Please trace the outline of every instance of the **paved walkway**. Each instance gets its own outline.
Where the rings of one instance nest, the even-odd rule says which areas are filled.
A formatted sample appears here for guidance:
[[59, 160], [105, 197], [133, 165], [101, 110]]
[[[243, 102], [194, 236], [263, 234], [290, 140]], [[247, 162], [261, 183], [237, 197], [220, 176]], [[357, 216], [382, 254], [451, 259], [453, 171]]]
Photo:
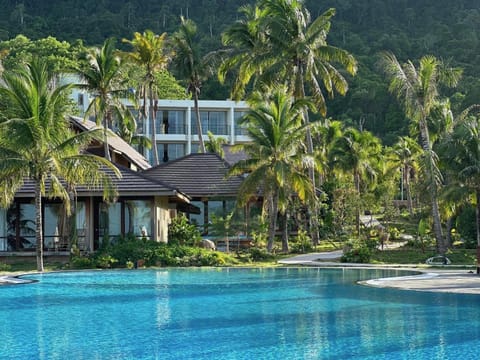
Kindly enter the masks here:
[[298, 255], [291, 258], [280, 260], [279, 263], [287, 265], [299, 265], [325, 267], [346, 267], [369, 268], [392, 268], [417, 271], [421, 274], [408, 276], [377, 279], [361, 282], [365, 285], [380, 287], [387, 287], [408, 290], [474, 294], [480, 294], [480, 276], [474, 273], [476, 269], [456, 269], [451, 265], [446, 266], [442, 269], [418, 266], [420, 265], [388, 264], [377, 265], [375, 264], [364, 264], [342, 263], [338, 261], [342, 254], [342, 250], [337, 251], [313, 253]]

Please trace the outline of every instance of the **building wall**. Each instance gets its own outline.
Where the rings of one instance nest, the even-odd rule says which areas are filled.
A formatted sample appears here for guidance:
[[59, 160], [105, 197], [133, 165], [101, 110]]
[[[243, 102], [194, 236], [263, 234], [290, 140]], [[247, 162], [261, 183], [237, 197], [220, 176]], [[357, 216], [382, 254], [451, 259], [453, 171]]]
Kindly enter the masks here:
[[170, 222], [170, 216], [168, 198], [164, 197], [155, 197], [155, 208], [154, 215], [156, 220], [155, 222], [156, 226], [155, 229], [154, 240], [158, 242], [167, 243], [168, 241], [168, 226]]

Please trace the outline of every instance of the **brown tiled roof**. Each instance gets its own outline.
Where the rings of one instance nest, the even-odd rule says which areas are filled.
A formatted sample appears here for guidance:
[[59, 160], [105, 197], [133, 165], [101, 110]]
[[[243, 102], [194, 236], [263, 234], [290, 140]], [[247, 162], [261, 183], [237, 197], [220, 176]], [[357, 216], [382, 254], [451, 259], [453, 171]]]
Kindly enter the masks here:
[[229, 167], [228, 163], [222, 159], [217, 154], [211, 153], [195, 153], [177, 159], [151, 168], [141, 172], [152, 179], [163, 181], [169, 184], [174, 184], [183, 192], [193, 197], [236, 196], [243, 179], [241, 176], [226, 177]]
[[[108, 131], [108, 144], [111, 149], [122, 154], [124, 156], [138, 168], [144, 170], [150, 168], [151, 166], [144, 156], [138, 152], [120, 137], [111, 131]], [[95, 122], [85, 119], [77, 117], [69, 116], [70, 120], [72, 121], [73, 125], [82, 130], [86, 131], [98, 128]]]
[[[119, 196], [174, 196], [186, 199], [188, 199], [188, 197], [177, 189], [174, 188], [160, 181], [149, 178], [138, 172], [136, 172], [125, 167], [117, 166], [122, 176], [121, 178], [117, 178], [111, 169], [105, 168], [102, 170], [111, 176], [112, 181], [116, 188]], [[17, 197], [34, 197], [34, 187], [35, 183], [31, 180], [27, 179], [21, 188], [16, 194]], [[90, 189], [84, 186], [78, 186], [76, 189], [78, 196], [102, 196], [103, 192], [103, 188], [101, 187]]]
[[224, 152], [224, 156], [225, 160], [230, 166], [235, 164], [236, 163], [241, 160], [244, 160], [248, 158], [247, 154], [244, 151], [240, 150], [231, 150], [233, 149], [232, 145], [225, 144], [221, 146]]

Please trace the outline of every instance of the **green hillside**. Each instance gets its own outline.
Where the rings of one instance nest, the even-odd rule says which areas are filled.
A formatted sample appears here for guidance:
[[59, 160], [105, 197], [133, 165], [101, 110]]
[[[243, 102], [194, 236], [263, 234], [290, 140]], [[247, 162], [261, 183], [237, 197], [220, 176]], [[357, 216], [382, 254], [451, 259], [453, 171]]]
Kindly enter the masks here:
[[[350, 90], [346, 98], [337, 98], [330, 101], [328, 115], [368, 129], [381, 136], [386, 144], [391, 144], [398, 134], [406, 133], [406, 123], [396, 104], [386, 91], [385, 82], [376, 66], [378, 51], [391, 50], [402, 60], [410, 59], [415, 60], [426, 54], [431, 54], [465, 70], [464, 77], [452, 104], [454, 110], [478, 102], [480, 83], [476, 76], [480, 72], [478, 28], [480, 24], [480, 3], [475, 0], [356, 0], [307, 0], [306, 4], [313, 18], [331, 6], [337, 9], [328, 41], [353, 53], [359, 62], [359, 72], [355, 79], [350, 79]], [[107, 0], [24, 0], [0, 0], [0, 40], [8, 40], [21, 33], [33, 40], [50, 36], [71, 42], [80, 39], [87, 45], [99, 45], [108, 37], [131, 38], [133, 32], [150, 29], [157, 33], [172, 33], [177, 29], [180, 15], [191, 18], [198, 24], [202, 37], [202, 45], [205, 51], [219, 49], [221, 45], [220, 37], [225, 28], [239, 17], [237, 7], [254, 1], [225, 0], [129, 1]], [[220, 87], [214, 79], [205, 86], [202, 97], [222, 99], [228, 96], [227, 87]]]

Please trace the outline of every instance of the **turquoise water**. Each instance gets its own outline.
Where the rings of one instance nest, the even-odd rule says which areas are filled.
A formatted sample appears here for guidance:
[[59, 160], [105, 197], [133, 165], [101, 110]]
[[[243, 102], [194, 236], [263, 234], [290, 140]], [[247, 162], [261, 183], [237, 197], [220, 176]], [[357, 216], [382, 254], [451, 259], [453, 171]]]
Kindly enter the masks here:
[[74, 272], [27, 276], [38, 281], [32, 284], [0, 287], [0, 359], [303, 359], [476, 359], [480, 353], [480, 297], [472, 295], [439, 294], [372, 288], [355, 284], [357, 280], [402, 275], [400, 271], [343, 269], [282, 268], [278, 269], [187, 269]]

